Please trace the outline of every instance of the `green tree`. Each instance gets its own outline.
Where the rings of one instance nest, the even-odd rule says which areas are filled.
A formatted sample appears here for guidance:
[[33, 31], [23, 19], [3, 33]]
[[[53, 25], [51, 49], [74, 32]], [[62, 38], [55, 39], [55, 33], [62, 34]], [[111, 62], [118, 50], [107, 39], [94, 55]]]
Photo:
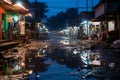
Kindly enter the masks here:
[[60, 12], [55, 16], [53, 16], [48, 19], [48, 23], [47, 24], [49, 27], [49, 29], [54, 30], [58, 30], [62, 29], [66, 27], [66, 21], [69, 27], [70, 26], [74, 26], [78, 23], [76, 22], [77, 20], [77, 8], [69, 8], [71, 9], [67, 9], [66, 12]]
[[48, 5], [47, 7], [46, 3], [42, 2], [35, 2], [32, 4], [35, 11], [34, 10], [35, 14], [35, 21], [36, 19], [38, 23], [39, 20], [40, 22], [42, 18], [46, 17], [45, 13], [48, 12]]
[[77, 23], [77, 8], [69, 8], [68, 10], [67, 8], [66, 14], [66, 18], [68, 22], [68, 25], [71, 26], [75, 26]]
[[48, 23], [47, 23], [51, 31], [52, 30], [59, 30], [64, 28], [65, 26], [66, 17], [64, 12], [61, 12], [59, 13], [55, 16], [53, 16], [48, 19]]

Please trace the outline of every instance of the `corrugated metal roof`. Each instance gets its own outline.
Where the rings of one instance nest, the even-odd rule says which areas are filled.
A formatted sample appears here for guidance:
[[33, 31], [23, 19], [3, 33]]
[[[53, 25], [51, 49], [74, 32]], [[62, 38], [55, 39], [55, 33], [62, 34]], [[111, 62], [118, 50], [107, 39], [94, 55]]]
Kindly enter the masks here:
[[23, 15], [29, 13], [29, 10], [27, 9], [23, 6], [17, 5], [19, 4], [14, 3], [10, 0], [0, 0], [0, 5], [5, 9], [12, 12], [16, 13], [23, 14]]

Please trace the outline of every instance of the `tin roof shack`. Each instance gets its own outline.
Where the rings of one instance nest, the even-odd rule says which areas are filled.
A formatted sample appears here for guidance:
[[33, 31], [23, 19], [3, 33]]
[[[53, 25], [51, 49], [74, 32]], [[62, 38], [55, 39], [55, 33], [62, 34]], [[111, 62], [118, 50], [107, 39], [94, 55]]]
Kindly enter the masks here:
[[[111, 42], [119, 38], [120, 38], [120, 22], [119, 24], [120, 20], [119, 21], [120, 17], [120, 10], [119, 12], [120, 6], [120, 1], [118, 0], [113, 0], [115, 1], [111, 0], [101, 0], [100, 3], [99, 3], [94, 7], [95, 15], [95, 19], [94, 17], [93, 21], [101, 21], [101, 33], [99, 37], [99, 38], [103, 40], [107, 40]], [[119, 32], [119, 36], [118, 34]]]

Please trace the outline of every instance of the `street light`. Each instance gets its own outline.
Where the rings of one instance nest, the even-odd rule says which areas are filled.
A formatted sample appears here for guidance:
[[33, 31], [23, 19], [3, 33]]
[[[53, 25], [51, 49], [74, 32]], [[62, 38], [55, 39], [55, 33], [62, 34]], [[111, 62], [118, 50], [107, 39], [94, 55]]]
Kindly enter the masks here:
[[17, 6], [22, 8], [27, 11], [29, 11], [29, 10], [25, 8], [22, 4], [23, 3], [17, 2], [17, 3], [13, 5], [16, 6]]

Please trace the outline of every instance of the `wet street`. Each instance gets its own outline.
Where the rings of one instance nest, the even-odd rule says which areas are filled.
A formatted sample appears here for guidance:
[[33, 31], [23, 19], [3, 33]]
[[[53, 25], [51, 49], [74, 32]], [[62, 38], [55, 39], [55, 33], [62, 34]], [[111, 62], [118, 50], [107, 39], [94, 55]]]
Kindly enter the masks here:
[[[55, 37], [51, 37], [47, 42], [47, 46], [41, 50], [41, 49], [37, 51], [36, 50], [28, 54], [30, 55], [27, 55], [26, 53], [26, 69], [32, 69], [33, 71], [33, 72], [30, 76], [30, 80], [120, 80], [120, 50], [118, 49], [95, 49], [87, 48], [91, 45], [84, 43], [87, 45], [81, 45], [81, 43], [82, 41], [72, 38], [70, 38], [62, 36], [53, 36]], [[37, 55], [34, 55], [34, 53], [37, 53]]]
[[20, 44], [17, 46], [13, 48], [6, 51], [2, 51], [1, 54], [3, 54], [2, 58], [0, 59], [2, 66], [1, 64], [1, 68], [2, 70], [4, 75], [2, 76], [0, 76], [0, 80], [27, 80], [25, 79], [30, 80], [120, 80], [120, 50], [116, 48], [103, 48], [97, 45], [98, 46], [90, 46], [96, 42], [92, 40], [78, 40], [74, 38], [71, 38], [63, 36], [54, 36], [50, 38], [48, 39], [50, 40], [30, 40], [32, 41], [28, 44]]
[[0, 80], [120, 80], [120, 0], [0, 0]]

